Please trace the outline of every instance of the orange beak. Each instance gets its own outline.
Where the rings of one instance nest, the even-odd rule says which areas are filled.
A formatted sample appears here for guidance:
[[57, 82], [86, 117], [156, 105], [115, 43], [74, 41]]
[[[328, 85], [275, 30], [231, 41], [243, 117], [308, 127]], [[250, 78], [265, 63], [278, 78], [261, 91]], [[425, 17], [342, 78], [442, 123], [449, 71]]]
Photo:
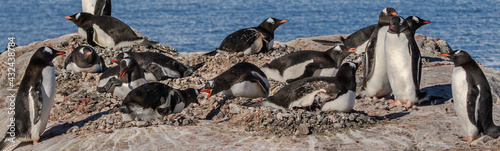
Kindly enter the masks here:
[[58, 52], [55, 54], [62, 55], [67, 54], [64, 52]]
[[356, 63], [357, 67], [361, 66], [361, 63], [357, 63], [357, 65]]
[[393, 25], [389, 27], [391, 29], [395, 27], [395, 25]]
[[432, 22], [428, 21], [425, 21], [422, 23], [426, 24], [430, 24]]
[[204, 89], [199, 92], [204, 92], [208, 93], [207, 99], [208, 98], [211, 96], [211, 93], [213, 89]]
[[450, 57], [450, 55], [448, 54], [441, 54], [441, 55], [446, 57]]
[[391, 13], [392, 16], [395, 16], [399, 13], [396, 12]]
[[127, 69], [126, 69], [120, 73], [120, 78], [122, 78], [126, 73]]
[[89, 55], [93, 54], [90, 52], [85, 53], [88, 55]]
[[66, 19], [71, 20], [72, 18], [73, 17], [67, 16], [65, 16]]
[[354, 48], [350, 48], [346, 51], [349, 52], [356, 52], [356, 49]]
[[118, 61], [115, 57], [115, 59], [110, 60], [113, 62], [117, 62]]
[[288, 22], [290, 20], [283, 20], [279, 22], [282, 24]]

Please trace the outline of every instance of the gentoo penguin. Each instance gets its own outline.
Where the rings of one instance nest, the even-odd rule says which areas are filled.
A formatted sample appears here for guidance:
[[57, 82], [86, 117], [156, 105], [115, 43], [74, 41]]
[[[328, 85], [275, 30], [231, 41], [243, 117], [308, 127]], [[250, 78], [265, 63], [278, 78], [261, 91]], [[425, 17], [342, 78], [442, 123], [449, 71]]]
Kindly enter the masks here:
[[159, 43], [157, 42], [151, 41], [137, 35], [129, 26], [118, 19], [110, 16], [96, 16], [89, 13], [84, 12], [80, 12], [75, 14], [71, 16], [65, 16], [65, 18], [72, 21], [78, 28], [78, 32], [82, 37], [86, 39], [89, 44], [93, 46], [100, 46], [106, 48], [112, 48], [115, 50], [118, 48], [134, 45], [153, 45]]
[[375, 29], [377, 25], [378, 24], [375, 24], [368, 26], [361, 29], [351, 34], [345, 38], [341, 37], [341, 41], [340, 42], [336, 41], [320, 40], [312, 40], [319, 43], [320, 43], [324, 45], [333, 46], [341, 44], [345, 45], [347, 47], [356, 49], [356, 54], [360, 54], [364, 52], [365, 52], [366, 46], [370, 37]]
[[369, 97], [377, 97], [388, 96], [392, 90], [391, 89], [387, 75], [387, 67], [385, 57], [385, 36], [389, 27], [391, 17], [398, 15], [395, 9], [389, 7], [384, 9], [379, 15], [379, 19], [378, 23], [367, 44], [365, 56], [365, 68], [363, 84], [363, 90], [362, 94]]
[[485, 75], [477, 64], [468, 53], [462, 50], [457, 50], [447, 54], [441, 54], [450, 58], [455, 63], [452, 76], [452, 92], [455, 109], [456, 110], [459, 122], [466, 133], [467, 138], [462, 138], [471, 143], [481, 133], [488, 135], [496, 139], [500, 134], [500, 128], [494, 124], [492, 117], [492, 101], [491, 90]]
[[[358, 65], [352, 62], [345, 62], [339, 69], [335, 77], [309, 77], [290, 83], [281, 89], [272, 96], [261, 102], [256, 104], [256, 106], [269, 106], [277, 108], [286, 109], [286, 108], [291, 109], [300, 108], [312, 110], [319, 109], [323, 111], [329, 111], [350, 112], [354, 106], [356, 89], [355, 73]], [[321, 101], [315, 100], [315, 96], [319, 93], [323, 93], [331, 97], [326, 101]]]
[[[145, 79], [143, 70], [142, 70], [137, 62], [132, 58], [123, 58], [119, 63], [119, 71], [117, 75], [116, 73], [116, 68], [112, 68], [104, 72], [99, 82], [97, 90], [101, 93], [108, 92], [113, 94], [113, 95], [123, 99], [132, 90], [138, 87], [143, 84], [148, 83]], [[116, 79], [116, 75], [118, 76], [119, 79]]]
[[225, 97], [245, 97], [250, 98], [267, 97], [269, 93], [269, 83], [267, 78], [265, 74], [258, 67], [253, 64], [246, 62], [241, 62], [234, 65], [226, 71], [216, 77], [212, 79], [207, 82], [205, 88], [200, 92], [207, 92], [209, 98], [212, 94], [216, 94], [222, 91], [224, 92]]
[[391, 18], [389, 29], [386, 34], [385, 39], [385, 54], [387, 66], [387, 74], [394, 98], [398, 102], [393, 105], [405, 104], [405, 107], [411, 107], [413, 103], [422, 102], [418, 99], [421, 97], [420, 90], [420, 82], [422, 66], [420, 52], [418, 46], [415, 41], [413, 32], [408, 25], [405, 19], [399, 16]]
[[205, 64], [204, 62], [199, 64], [197, 64], [191, 67], [187, 66], [176, 60], [163, 54], [151, 52], [127, 52], [123, 53], [119, 53], [116, 58], [118, 62], [125, 57], [130, 57], [135, 59], [139, 63], [140, 67], [144, 70], [145, 76], [147, 81], [159, 81], [164, 80], [170, 78], [180, 78], [189, 76], [193, 75], [191, 74]]
[[192, 103], [198, 103], [197, 98], [199, 91], [195, 89], [191, 88], [184, 90], [178, 90], [170, 87], [162, 83], [154, 82], [150, 83], [144, 84], [129, 92], [129, 93], [124, 99], [120, 109], [124, 121], [134, 120], [137, 118], [141, 120], [149, 120], [157, 118], [161, 118], [166, 115], [173, 113], [179, 113], [187, 106]]
[[319, 76], [334, 76], [336, 72], [342, 63], [343, 59], [356, 50], [353, 48], [348, 48], [343, 45], [339, 45], [322, 52], [321, 51], [307, 50], [294, 52], [275, 59], [269, 63], [265, 64], [261, 69], [266, 75], [269, 78], [277, 81], [289, 83], [306, 77]]
[[[28, 65], [24, 76], [18, 89], [17, 95], [15, 99], [15, 113], [13, 118], [15, 119], [15, 135], [16, 139], [20, 139], [22, 141], [33, 141], [34, 145], [38, 143], [42, 134], [46, 128], [55, 95], [56, 84], [54, 67], [52, 61], [57, 56], [65, 54], [65, 52], [54, 50], [53, 48], [45, 46], [38, 49], [32, 56]], [[5, 142], [2, 141], [0, 146], [5, 147]], [[6, 135], [6, 137], [11, 137], [10, 135]]]
[[82, 0], [82, 12], [85, 12], [100, 16], [104, 15], [111, 16], [111, 0]]
[[431, 22], [427, 20], [422, 19], [416, 16], [410, 16], [405, 19], [408, 25], [413, 33], [414, 34], [416, 33], [414, 32], [422, 26], [428, 24], [432, 23]]
[[80, 46], [76, 48], [66, 57], [65, 61], [65, 65], [64, 68], [68, 71], [81, 72], [85, 72], [96, 73], [104, 71], [106, 68], [103, 58], [97, 54], [93, 48], [89, 46]]
[[246, 55], [254, 54], [261, 52], [267, 52], [273, 49], [274, 41], [274, 31], [281, 25], [289, 21], [287, 20], [282, 20], [274, 18], [268, 18], [262, 22], [259, 26], [255, 27], [242, 29], [230, 34], [225, 38], [217, 49], [206, 54], [211, 55], [215, 55], [218, 51], [235, 52], [242, 52]]

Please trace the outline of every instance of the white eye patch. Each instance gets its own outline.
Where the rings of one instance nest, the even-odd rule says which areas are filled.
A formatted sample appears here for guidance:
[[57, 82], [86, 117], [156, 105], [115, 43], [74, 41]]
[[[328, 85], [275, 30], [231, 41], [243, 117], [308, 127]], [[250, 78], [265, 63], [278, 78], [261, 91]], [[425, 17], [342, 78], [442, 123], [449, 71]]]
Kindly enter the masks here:
[[53, 50], [48, 47], [45, 47], [44, 50], [44, 52], [46, 52], [52, 55], [53, 52], [51, 51]]
[[75, 20], [78, 20], [81, 14], [82, 13], [78, 13], [75, 17]]
[[81, 47], [83, 48], [79, 49], [79, 53], [84, 54], [84, 51], [82, 51], [86, 48], [85, 47]]
[[271, 18], [269, 18], [265, 21], [271, 24], [275, 24], [274, 20]]
[[412, 19], [417, 23], [419, 23], [419, 19], [415, 16], [413, 16]]
[[404, 19], [402, 17], [398, 17], [400, 18], [400, 22], [399, 25], [403, 25]]
[[334, 51], [338, 51], [341, 52], [342, 51], [340, 47], [341, 46], [336, 46], [334, 49]]
[[387, 8], [385, 8], [384, 10], [383, 8], [383, 13], [386, 14], [387, 14]]

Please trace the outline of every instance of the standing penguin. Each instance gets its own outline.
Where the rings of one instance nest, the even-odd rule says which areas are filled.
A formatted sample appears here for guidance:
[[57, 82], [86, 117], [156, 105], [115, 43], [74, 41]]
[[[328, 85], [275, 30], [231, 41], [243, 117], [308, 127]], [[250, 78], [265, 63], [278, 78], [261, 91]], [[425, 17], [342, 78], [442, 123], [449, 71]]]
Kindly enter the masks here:
[[103, 58], [97, 54], [93, 48], [89, 46], [80, 46], [76, 48], [66, 57], [65, 61], [65, 65], [64, 68], [68, 71], [81, 72], [85, 72], [96, 73], [104, 71], [106, 68]]
[[[56, 84], [54, 67], [52, 61], [57, 56], [65, 54], [65, 52], [55, 50], [46, 46], [38, 49], [33, 55], [25, 71], [26, 71], [18, 90], [15, 102], [15, 112], [14, 116], [15, 122], [15, 136], [22, 141], [31, 141], [35, 144], [39, 143], [40, 138], [46, 127], [55, 95]], [[0, 146], [5, 147], [4, 141]]]
[[[350, 112], [354, 106], [355, 102], [356, 81], [355, 75], [358, 65], [352, 62], [345, 62], [339, 69], [335, 77], [310, 77], [290, 83], [268, 98], [267, 99], [252, 106], [267, 106], [284, 109], [286, 108], [290, 109], [301, 108], [313, 110], [318, 109], [325, 111], [329, 111]], [[319, 101], [315, 100], [315, 96], [319, 93], [324, 93], [330, 97], [325, 101]]]
[[413, 33], [414, 36], [416, 30], [420, 28], [422, 26], [428, 24], [432, 23], [431, 22], [427, 20], [421, 19], [420, 17], [414, 16], [410, 16], [405, 19], [408, 25]]
[[162, 83], [154, 82], [141, 85], [130, 92], [124, 99], [120, 109], [122, 113], [122, 117], [124, 121], [134, 120], [137, 118], [141, 120], [149, 120], [162, 117], [172, 113], [179, 113], [187, 106], [192, 103], [198, 103], [197, 97], [199, 93], [199, 91], [195, 89], [191, 88], [184, 90], [178, 90], [170, 87]]
[[143, 70], [142, 70], [137, 62], [132, 58], [123, 58], [119, 63], [119, 69], [117, 73], [117, 68], [112, 68], [103, 73], [99, 82], [97, 89], [97, 91], [101, 93], [108, 92], [113, 94], [113, 95], [123, 99], [132, 90], [138, 87], [143, 84], [148, 83], [145, 79]]
[[321, 51], [307, 50], [295, 52], [286, 55], [273, 60], [269, 63], [265, 64], [261, 69], [269, 78], [277, 81], [290, 83], [291, 82], [308, 77], [317, 76], [334, 76], [338, 69], [342, 63], [343, 59], [353, 52], [357, 51], [353, 48], [348, 48], [343, 45], [339, 45], [322, 52]]
[[236, 52], [242, 52], [246, 55], [255, 54], [255, 53], [264, 52], [264, 53], [269, 51], [273, 48], [274, 42], [274, 31], [281, 25], [289, 21], [287, 20], [282, 20], [274, 18], [268, 18], [262, 22], [259, 26], [255, 27], [242, 29], [230, 34], [225, 38], [217, 49], [211, 52], [207, 53], [207, 55], [215, 55], [217, 51]]
[[366, 56], [365, 65], [364, 79], [363, 84], [364, 95], [370, 97], [374, 97], [375, 100], [378, 97], [386, 96], [390, 95], [391, 89], [387, 75], [387, 69], [385, 53], [385, 36], [388, 30], [391, 18], [397, 15], [396, 9], [388, 7], [388, 8], [383, 9], [379, 15], [379, 19], [378, 23], [367, 44], [365, 56]]
[[494, 124], [492, 116], [492, 106], [493, 106], [490, 86], [484, 74], [480, 68], [467, 52], [461, 50], [457, 50], [448, 54], [442, 54], [442, 55], [450, 58], [455, 65], [453, 70], [452, 79], [452, 91], [455, 109], [457, 113], [458, 119], [462, 127], [465, 131], [467, 137], [462, 139], [471, 143], [481, 133], [488, 135], [496, 139], [500, 134], [500, 128]]
[[147, 81], [159, 81], [164, 80], [170, 78], [180, 78], [190, 76], [198, 69], [206, 63], [200, 63], [195, 65], [191, 67], [187, 66], [176, 60], [163, 54], [151, 52], [126, 52], [124, 53], [119, 53], [116, 58], [118, 62], [125, 57], [130, 57], [137, 61], [142, 69], [144, 70], [145, 77]]
[[413, 31], [408, 25], [405, 19], [399, 16], [391, 18], [389, 29], [385, 37], [385, 52], [387, 63], [387, 73], [390, 85], [392, 89], [396, 101], [393, 105], [405, 104], [405, 107], [409, 108], [415, 103], [423, 101], [418, 99], [422, 97], [420, 91], [421, 72], [422, 68], [420, 51], [415, 41]]
[[80, 12], [75, 14], [71, 16], [65, 16], [65, 18], [71, 21], [78, 27], [78, 31], [79, 35], [86, 39], [89, 44], [93, 46], [100, 46], [106, 48], [112, 48], [115, 50], [118, 48], [134, 45], [154, 45], [158, 43], [158, 42], [148, 40], [136, 34], [129, 26], [118, 19], [110, 16], [99, 16], [93, 15], [89, 13], [84, 12]]
[[258, 67], [253, 64], [246, 62], [241, 62], [234, 65], [226, 71], [211, 80], [207, 81], [205, 88], [200, 92], [207, 92], [209, 98], [212, 94], [216, 94], [220, 92], [224, 92], [225, 97], [246, 97], [250, 98], [267, 97], [269, 93], [269, 83], [267, 78], [265, 74]]
[[85, 12], [100, 16], [104, 15], [111, 16], [111, 0], [82, 0], [82, 12]]

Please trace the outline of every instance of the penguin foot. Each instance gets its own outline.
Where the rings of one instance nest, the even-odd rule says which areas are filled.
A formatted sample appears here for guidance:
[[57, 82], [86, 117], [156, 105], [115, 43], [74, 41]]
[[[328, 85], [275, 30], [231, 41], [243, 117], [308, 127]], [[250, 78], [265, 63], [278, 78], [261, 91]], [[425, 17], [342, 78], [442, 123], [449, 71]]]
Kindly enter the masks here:
[[463, 137], [462, 140], [467, 141], [469, 143], [470, 143], [474, 140], [471, 138], [469, 138]]
[[389, 103], [394, 106], [396, 106], [403, 105], [403, 104], [400, 100], [394, 101], [393, 99], [389, 99]]
[[412, 107], [412, 103], [409, 101], [408, 100], [404, 106], [408, 109]]
[[40, 142], [38, 140], [34, 140], [33, 143], [33, 145], [38, 144]]

